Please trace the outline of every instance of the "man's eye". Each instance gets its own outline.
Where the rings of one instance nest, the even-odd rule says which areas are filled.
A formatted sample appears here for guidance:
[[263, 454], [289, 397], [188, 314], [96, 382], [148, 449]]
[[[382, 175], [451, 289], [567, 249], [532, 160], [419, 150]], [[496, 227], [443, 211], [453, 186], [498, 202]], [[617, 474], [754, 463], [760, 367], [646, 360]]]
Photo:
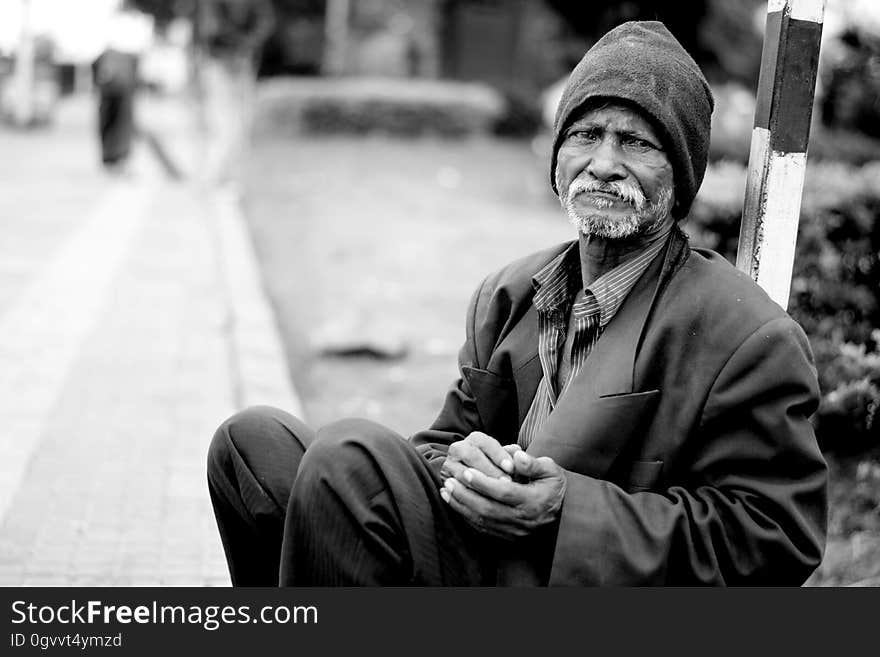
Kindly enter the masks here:
[[597, 140], [599, 136], [598, 132], [594, 130], [578, 130], [570, 133], [569, 136], [571, 139], [582, 142], [588, 142]]
[[644, 139], [633, 136], [627, 136], [620, 139], [623, 146], [630, 148], [642, 150], [657, 150], [657, 147], [652, 143]]

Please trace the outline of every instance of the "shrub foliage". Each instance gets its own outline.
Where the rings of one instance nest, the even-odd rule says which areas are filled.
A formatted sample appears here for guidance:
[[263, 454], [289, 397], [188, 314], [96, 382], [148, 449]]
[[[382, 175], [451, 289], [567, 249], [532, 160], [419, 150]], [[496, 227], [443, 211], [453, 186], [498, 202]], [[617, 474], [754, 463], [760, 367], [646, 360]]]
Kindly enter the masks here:
[[[803, 197], [789, 311], [807, 332], [814, 350], [822, 393], [821, 405], [814, 419], [822, 448], [841, 455], [862, 453], [880, 445], [880, 264], [880, 234], [876, 219], [880, 213], [880, 161], [860, 167], [841, 163], [821, 162], [808, 166]], [[689, 231], [695, 244], [713, 248], [734, 262], [746, 175], [743, 165], [722, 161], [711, 166], [690, 217]]]
[[383, 134], [404, 137], [433, 136], [458, 137], [491, 133], [507, 111], [507, 103], [500, 93], [482, 84], [418, 79], [336, 78], [274, 78], [261, 86], [255, 119], [255, 131], [273, 135], [330, 134], [353, 135]]

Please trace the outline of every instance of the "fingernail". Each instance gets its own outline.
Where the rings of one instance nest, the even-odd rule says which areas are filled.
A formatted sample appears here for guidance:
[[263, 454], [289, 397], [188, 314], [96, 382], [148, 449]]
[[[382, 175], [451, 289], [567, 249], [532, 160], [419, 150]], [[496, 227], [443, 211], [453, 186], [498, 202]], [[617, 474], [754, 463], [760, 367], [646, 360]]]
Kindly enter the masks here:
[[445, 481], [444, 486], [447, 491], [451, 492], [454, 488], [454, 479], [450, 478]]
[[440, 490], [440, 495], [444, 502], [449, 503], [450, 499], [450, 495], [446, 490], [445, 488]]
[[469, 469], [465, 471], [464, 476], [466, 482], [471, 483], [474, 477], [473, 469]]
[[503, 469], [509, 471], [513, 471], [513, 464], [512, 460], [508, 459], [504, 459], [501, 463], [502, 470]]
[[502, 475], [500, 478], [500, 480], [508, 482], [512, 481], [511, 477], [507, 475]]

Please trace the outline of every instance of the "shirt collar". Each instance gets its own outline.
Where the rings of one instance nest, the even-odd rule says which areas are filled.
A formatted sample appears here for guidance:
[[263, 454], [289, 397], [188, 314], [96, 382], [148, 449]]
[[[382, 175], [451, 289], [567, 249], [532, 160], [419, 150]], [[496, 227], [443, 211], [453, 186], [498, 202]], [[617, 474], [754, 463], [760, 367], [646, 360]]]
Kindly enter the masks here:
[[[600, 327], [604, 328], [612, 319], [637, 281], [667, 242], [665, 238], [654, 240], [615, 268], [605, 273], [584, 290], [585, 294], [572, 308], [577, 317], [594, 312], [598, 304]], [[568, 247], [533, 276], [532, 283], [536, 291], [533, 302], [537, 310], [542, 313], [553, 312], [566, 306], [581, 288], [581, 274], [578, 242], [574, 241]]]
[[[658, 239], [636, 252], [627, 260], [598, 278], [585, 290], [587, 298], [594, 296], [599, 308], [600, 316], [599, 321], [600, 325], [603, 329], [612, 319], [635, 284], [644, 273], [649, 265], [666, 244], [667, 239]], [[576, 304], [573, 312], [578, 313], [582, 304]]]
[[569, 302], [575, 290], [579, 288], [580, 274], [580, 267], [578, 247], [578, 242], [574, 241], [560, 254], [552, 260], [534, 275], [532, 279], [532, 285], [536, 291], [533, 302], [538, 312], [548, 312], [558, 309]]

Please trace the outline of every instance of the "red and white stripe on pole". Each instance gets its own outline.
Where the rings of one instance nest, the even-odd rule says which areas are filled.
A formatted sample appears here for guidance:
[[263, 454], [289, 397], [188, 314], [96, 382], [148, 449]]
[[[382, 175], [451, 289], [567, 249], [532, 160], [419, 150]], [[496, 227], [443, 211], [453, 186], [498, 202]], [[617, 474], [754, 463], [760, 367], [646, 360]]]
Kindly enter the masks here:
[[786, 309], [789, 297], [806, 163], [806, 157], [819, 56], [825, 0], [769, 0], [744, 205], [737, 256], [737, 267], [751, 276], [777, 302]]

